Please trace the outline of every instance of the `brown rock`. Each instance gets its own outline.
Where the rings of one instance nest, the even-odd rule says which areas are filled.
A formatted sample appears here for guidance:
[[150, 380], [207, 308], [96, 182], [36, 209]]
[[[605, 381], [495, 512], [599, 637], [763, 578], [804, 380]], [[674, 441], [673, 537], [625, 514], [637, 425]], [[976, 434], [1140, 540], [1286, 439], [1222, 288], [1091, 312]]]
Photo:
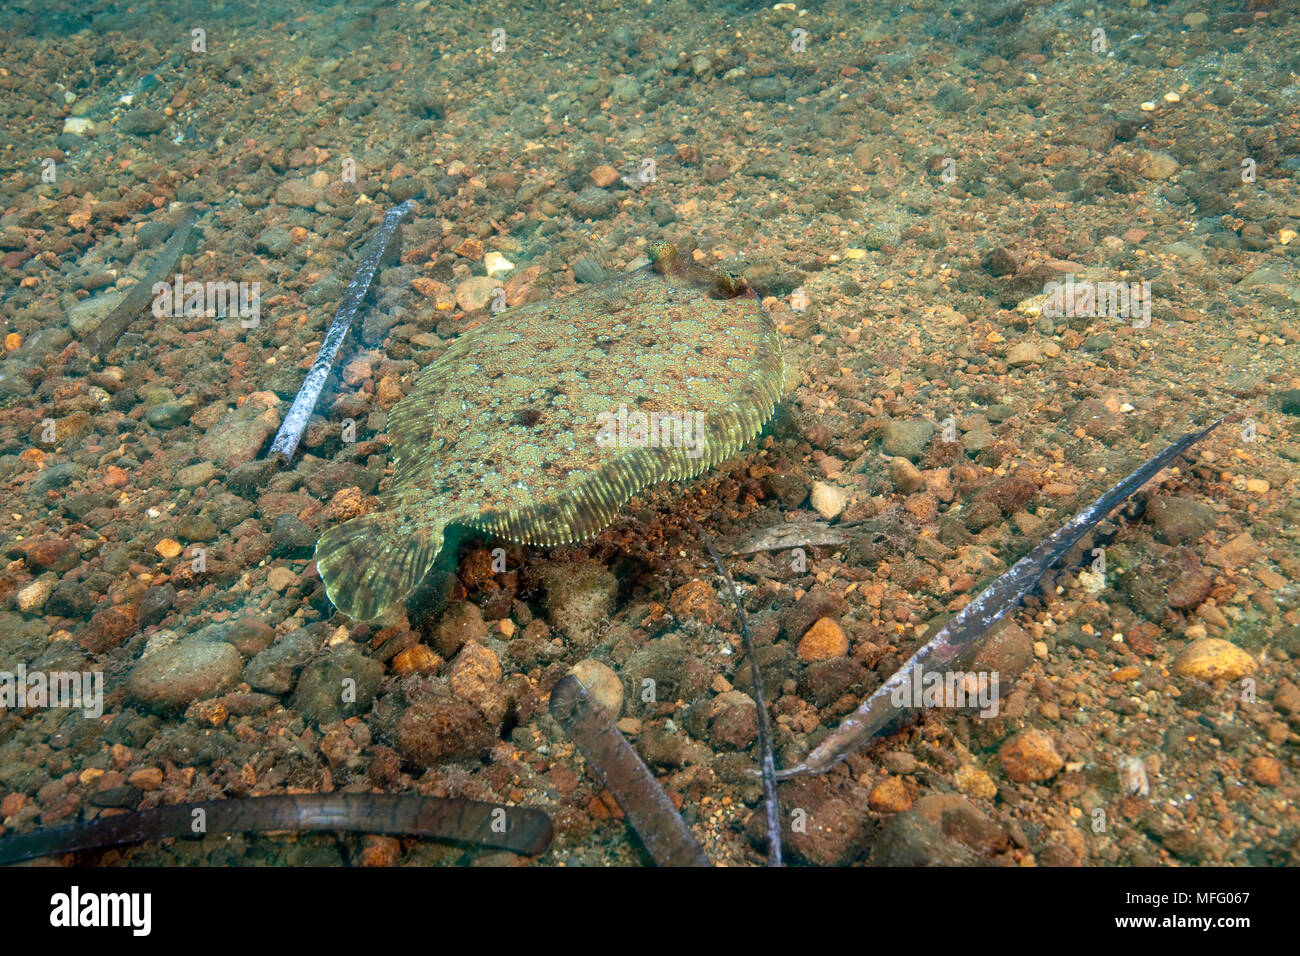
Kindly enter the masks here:
[[80, 562], [80, 556], [74, 544], [70, 540], [59, 538], [48, 538], [31, 543], [25, 551], [24, 560], [33, 571], [52, 571], [58, 573], [63, 573], [72, 569]]
[[466, 701], [453, 698], [439, 698], [420, 701], [408, 708], [399, 720], [396, 731], [396, 748], [405, 759], [425, 767], [432, 766], [441, 761], [479, 755], [491, 747], [495, 739], [494, 729], [477, 707]]
[[466, 279], [457, 285], [455, 292], [456, 303], [464, 312], [469, 313], [485, 309], [491, 304], [497, 289], [502, 289], [502, 283], [495, 278], [484, 276], [476, 276]]
[[892, 775], [885, 778], [872, 789], [868, 799], [868, 804], [871, 809], [881, 812], [892, 813], [897, 813], [905, 811], [911, 808], [913, 801], [903, 778], [896, 775]]
[[798, 657], [805, 662], [823, 661], [846, 656], [849, 649], [848, 639], [837, 622], [826, 616], [817, 620], [802, 637], [798, 646]]
[[674, 590], [669, 600], [669, 608], [678, 618], [692, 618], [710, 626], [717, 624], [725, 614], [713, 587], [703, 580], [695, 579]]
[[78, 637], [78, 643], [90, 653], [102, 653], [120, 645], [134, 634], [138, 623], [138, 608], [133, 605], [116, 605], [95, 613], [86, 629]]
[[1276, 787], [1282, 783], [1280, 762], [1273, 757], [1261, 756], [1252, 759], [1245, 765], [1244, 772], [1248, 778], [1263, 786]]
[[1177, 656], [1171, 667], [1176, 675], [1209, 681], [1220, 679], [1232, 681], [1255, 671], [1257, 666], [1253, 658], [1242, 649], [1222, 639], [1206, 637], [1192, 642]]
[[1249, 533], [1242, 533], [1229, 540], [1221, 546], [1210, 551], [1206, 558], [1207, 563], [1216, 566], [1231, 569], [1239, 568], [1247, 565], [1258, 557], [1262, 552]]
[[1169, 607], [1176, 610], [1194, 608], [1203, 603], [1210, 594], [1212, 583], [1209, 577], [1197, 571], [1188, 571], [1171, 583], [1166, 593]]
[[498, 724], [503, 720], [508, 708], [508, 701], [500, 685], [502, 671], [496, 656], [491, 650], [476, 642], [469, 642], [463, 646], [452, 662], [449, 679], [450, 687], [456, 696], [473, 704], [494, 724]]
[[426, 645], [417, 643], [395, 655], [391, 661], [392, 670], [401, 677], [410, 674], [431, 674], [436, 673], [443, 663], [442, 659], [430, 648]]
[[482, 642], [487, 633], [487, 626], [477, 605], [461, 600], [447, 608], [435, 627], [432, 636], [433, 646], [442, 657], [451, 658], [468, 642]]
[[619, 180], [619, 173], [612, 167], [608, 165], [600, 165], [592, 169], [590, 176], [598, 187], [605, 188], [610, 186]]
[[1050, 779], [1064, 767], [1064, 761], [1057, 752], [1052, 738], [1044, 731], [1029, 729], [1018, 734], [1004, 744], [999, 751], [999, 759], [1008, 778], [1019, 783], [1038, 782]]
[[757, 714], [754, 702], [750, 697], [742, 692], [733, 690], [720, 695], [714, 702], [714, 713], [709, 726], [709, 741], [715, 749], [727, 748], [742, 749], [750, 745], [757, 736]]

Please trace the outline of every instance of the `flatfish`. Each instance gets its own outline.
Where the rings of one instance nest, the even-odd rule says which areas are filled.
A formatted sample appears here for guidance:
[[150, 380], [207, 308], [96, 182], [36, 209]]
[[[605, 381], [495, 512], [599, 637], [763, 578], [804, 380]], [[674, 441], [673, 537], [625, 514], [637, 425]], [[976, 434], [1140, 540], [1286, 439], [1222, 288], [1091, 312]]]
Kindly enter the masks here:
[[437, 559], [448, 524], [477, 529], [505, 540], [544, 547], [583, 541], [603, 530], [632, 496], [653, 483], [690, 478], [733, 455], [760, 433], [781, 398], [784, 368], [778, 332], [744, 278], [699, 268], [667, 242], [649, 247], [650, 265], [602, 280], [567, 296], [505, 310], [455, 340], [440, 357], [419, 372], [414, 389], [393, 407], [388, 422], [395, 467], [379, 511], [329, 528], [318, 541], [316, 560], [330, 600], [353, 619], [371, 619], [406, 599]]

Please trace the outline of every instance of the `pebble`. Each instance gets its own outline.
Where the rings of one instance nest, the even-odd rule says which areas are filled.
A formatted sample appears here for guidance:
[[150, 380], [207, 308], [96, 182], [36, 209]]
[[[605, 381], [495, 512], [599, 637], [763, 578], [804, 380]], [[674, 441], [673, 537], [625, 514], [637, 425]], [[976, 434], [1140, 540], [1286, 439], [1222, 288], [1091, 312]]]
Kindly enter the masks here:
[[229, 412], [199, 438], [197, 448], [200, 456], [228, 470], [252, 461], [260, 455], [264, 445], [280, 426], [280, 416], [274, 406], [277, 400], [268, 393], [256, 393], [242, 407]]
[[847, 502], [847, 496], [844, 490], [835, 485], [823, 482], [814, 482], [810, 494], [810, 502], [813, 508], [826, 520], [831, 520], [839, 516], [843, 511]]
[[145, 707], [165, 711], [182, 709], [194, 701], [206, 698], [232, 686], [240, 675], [241, 659], [237, 650], [226, 641], [215, 640], [200, 633], [146, 655], [133, 666], [127, 678], [126, 687], [128, 694]]
[[1042, 349], [1036, 341], [1026, 340], [1015, 344], [1006, 352], [1006, 363], [1012, 367], [1020, 367], [1043, 362], [1043, 357]]
[[894, 774], [885, 778], [872, 789], [868, 798], [868, 804], [871, 809], [885, 813], [901, 813], [911, 808], [913, 801], [903, 778]]
[[130, 110], [121, 116], [116, 125], [118, 130], [139, 136], [151, 135], [162, 131], [166, 126], [167, 118], [158, 111], [143, 107]]
[[297, 580], [298, 576], [295, 572], [285, 566], [276, 566], [271, 569], [267, 577], [267, 585], [276, 592], [282, 592]]
[[277, 640], [266, 649], [256, 654], [244, 669], [243, 680], [255, 689], [278, 695], [284, 694], [293, 688], [297, 672], [316, 652], [320, 645], [320, 640], [307, 630], [301, 628], [290, 632]]
[[891, 480], [901, 493], [910, 495], [922, 487], [924, 477], [920, 471], [909, 459], [902, 457], [890, 458], [889, 468]]
[[576, 218], [581, 219], [597, 219], [606, 217], [613, 211], [615, 203], [613, 195], [605, 189], [596, 186], [592, 186], [584, 189], [570, 201], [570, 208]]
[[603, 164], [593, 168], [590, 175], [597, 187], [604, 188], [608, 187], [619, 181], [619, 173], [611, 166]]
[[492, 650], [476, 642], [470, 642], [463, 646], [451, 663], [448, 685], [456, 696], [473, 704], [494, 724], [499, 724], [504, 718], [510, 704], [500, 685], [502, 673], [500, 663]]
[[211, 462], [204, 461], [181, 469], [177, 474], [177, 480], [181, 487], [190, 489], [204, 486], [217, 474], [217, 470]]
[[1176, 174], [1180, 167], [1178, 161], [1167, 153], [1149, 150], [1139, 150], [1137, 172], [1146, 179], [1155, 180], [1167, 180]]
[[164, 558], [171, 559], [177, 557], [183, 549], [181, 544], [176, 540], [169, 538], [164, 538], [155, 544], [154, 551], [160, 556]]
[[18, 591], [15, 597], [19, 610], [25, 613], [37, 613], [45, 607], [58, 582], [57, 576], [53, 574], [47, 574], [39, 577]]
[[451, 604], [435, 625], [432, 637], [433, 646], [442, 657], [450, 659], [468, 642], [483, 642], [487, 634], [487, 627], [479, 607], [471, 602], [461, 601]]
[[500, 282], [489, 276], [474, 276], [460, 282], [455, 289], [455, 296], [458, 307], [467, 314], [485, 309], [492, 303], [497, 289], [501, 288]]
[[624, 693], [622, 682], [612, 669], [602, 662], [587, 658], [575, 664], [572, 671], [599, 707], [613, 718], [617, 718], [622, 712]]
[[1254, 758], [1247, 763], [1244, 769], [1245, 774], [1248, 778], [1261, 785], [1271, 787], [1281, 786], [1282, 778], [1282, 768], [1280, 762], [1275, 758], [1264, 756]]
[[135, 633], [138, 623], [138, 607], [127, 604], [110, 606], [94, 614], [89, 624], [77, 638], [79, 644], [92, 653], [102, 653], [120, 645]]
[[77, 549], [73, 542], [63, 538], [40, 539], [29, 544], [24, 551], [24, 562], [34, 571], [50, 571], [58, 573], [65, 573], [78, 565], [81, 559]]
[[406, 710], [398, 720], [395, 737], [396, 749], [407, 760], [420, 766], [430, 767], [444, 760], [475, 756], [489, 749], [496, 738], [495, 730], [481, 712], [469, 702], [454, 698], [434, 698], [419, 700]]
[[484, 265], [488, 276], [494, 278], [508, 274], [514, 267], [514, 263], [498, 252], [490, 251], [484, 255]]
[[1004, 771], [1010, 780], [1020, 783], [1045, 781], [1056, 775], [1064, 766], [1064, 761], [1058, 753], [1050, 735], [1037, 729], [1027, 729], [1007, 741], [1000, 749], [998, 755]]
[[885, 426], [882, 438], [882, 450], [888, 455], [905, 458], [914, 462], [920, 459], [926, 446], [935, 432], [935, 426], [931, 422], [924, 420], [893, 420]]
[[753, 699], [740, 690], [731, 690], [721, 694], [712, 701], [712, 711], [708, 731], [709, 744], [716, 750], [727, 749], [741, 750], [747, 748], [757, 737], [757, 711]]
[[543, 603], [550, 625], [561, 632], [574, 647], [584, 649], [594, 645], [602, 635], [602, 623], [608, 621], [614, 610], [618, 592], [618, 581], [608, 568], [594, 561], [579, 561], [568, 563], [548, 563], [535, 570], [545, 589]]
[[440, 669], [443, 663], [442, 658], [426, 645], [417, 643], [395, 655], [391, 661], [391, 666], [394, 673], [400, 676], [411, 674], [434, 674]]
[[370, 708], [384, 675], [384, 667], [380, 662], [366, 655], [352, 643], [346, 642], [332, 647], [328, 653], [307, 663], [299, 677], [291, 701], [292, 706], [317, 724], [325, 724], [363, 714]]
[[846, 656], [849, 649], [848, 639], [839, 624], [831, 618], [823, 617], [817, 620], [800, 639], [797, 652], [799, 659], [805, 662], [825, 661]]
[[993, 799], [997, 794], [997, 786], [987, 772], [972, 765], [964, 765], [956, 770], [953, 776], [954, 784], [960, 792], [968, 796], [983, 799]]
[[200, 515], [187, 515], [177, 521], [176, 528], [177, 536], [185, 543], [210, 541], [216, 538], [218, 534], [218, 530], [214, 522], [208, 518]]
[[1234, 681], [1257, 670], [1257, 664], [1247, 652], [1225, 640], [1209, 637], [1203, 637], [1186, 646], [1173, 662], [1172, 669], [1176, 675], [1209, 681], [1220, 679]]

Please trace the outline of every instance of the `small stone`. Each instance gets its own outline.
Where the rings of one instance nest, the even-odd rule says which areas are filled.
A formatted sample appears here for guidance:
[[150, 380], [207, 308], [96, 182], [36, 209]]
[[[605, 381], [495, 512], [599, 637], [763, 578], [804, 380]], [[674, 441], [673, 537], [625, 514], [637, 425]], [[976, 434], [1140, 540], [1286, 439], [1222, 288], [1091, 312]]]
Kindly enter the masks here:
[[1063, 768], [1064, 761], [1056, 750], [1053, 740], [1047, 733], [1034, 729], [1028, 729], [1018, 734], [1004, 744], [999, 751], [999, 759], [1008, 778], [1019, 783], [1040, 782], [1051, 778]]
[[143, 791], [151, 791], [159, 789], [162, 785], [165, 776], [161, 768], [154, 767], [140, 769], [133, 772], [127, 777], [127, 782]]
[[710, 626], [717, 624], [724, 615], [724, 611], [713, 587], [705, 581], [694, 579], [674, 590], [669, 599], [669, 610], [680, 619], [693, 619]]
[[1282, 768], [1280, 762], [1274, 758], [1265, 756], [1260, 756], [1249, 761], [1244, 768], [1245, 775], [1250, 779], [1263, 786], [1274, 787], [1280, 786], [1282, 779]]
[[120, 645], [135, 633], [138, 623], [138, 610], [136, 606], [124, 604], [112, 606], [98, 612], [92, 617], [89, 624], [77, 639], [81, 646], [92, 653], [102, 653]]
[[887, 776], [871, 790], [868, 799], [868, 804], [870, 808], [879, 812], [890, 813], [901, 813], [911, 808], [913, 802], [903, 778], [895, 775]]
[[385, 673], [381, 662], [367, 656], [353, 644], [345, 642], [335, 646], [326, 654], [307, 663], [299, 677], [292, 699], [292, 705], [306, 717], [319, 725], [363, 714], [369, 709]]
[[508, 274], [514, 268], [514, 264], [498, 251], [487, 252], [484, 258], [484, 265], [488, 276], [494, 278]]
[[1176, 675], [1209, 681], [1220, 679], [1234, 681], [1257, 670], [1257, 664], [1247, 652], [1225, 640], [1209, 637], [1203, 637], [1186, 646], [1173, 662], [1172, 669]]
[[993, 799], [997, 793], [997, 786], [991, 777], [983, 770], [971, 765], [964, 765], [954, 772], [954, 783], [959, 791], [968, 796], [984, 799]]
[[592, 659], [585, 659], [575, 664], [572, 671], [595, 702], [606, 713], [616, 719], [621, 714], [624, 696], [623, 684], [612, 669], [603, 663]]
[[489, 749], [496, 738], [495, 730], [480, 711], [467, 701], [454, 698], [437, 698], [417, 701], [403, 713], [397, 724], [395, 739], [397, 751], [406, 759], [425, 768], [445, 760], [476, 756]]
[[478, 260], [483, 258], [484, 252], [484, 246], [481, 240], [475, 237], [471, 237], [464, 240], [455, 248], [455, 254], [473, 260]]
[[583, 190], [571, 200], [570, 207], [574, 215], [579, 219], [595, 219], [607, 217], [613, 210], [615, 203], [613, 195], [606, 190], [597, 186], [591, 186]]
[[181, 469], [177, 474], [177, 480], [181, 487], [188, 488], [197, 488], [205, 485], [216, 475], [217, 470], [211, 462], [204, 461]]
[[25, 613], [37, 613], [44, 608], [51, 596], [58, 582], [56, 574], [50, 573], [39, 577], [18, 591], [15, 597], [19, 610]]
[[193, 405], [177, 402], [167, 402], [146, 409], [145, 420], [149, 426], [156, 429], [168, 429], [178, 427], [186, 423], [194, 411]]
[[888, 455], [906, 458], [914, 462], [920, 459], [925, 447], [930, 440], [935, 430], [933, 423], [923, 420], [896, 420], [888, 423], [884, 429], [882, 439], [882, 450]]
[[116, 126], [118, 130], [138, 136], [145, 136], [158, 133], [165, 128], [167, 120], [164, 114], [150, 108], [137, 108], [128, 111], [118, 120]]
[[218, 534], [218, 530], [214, 522], [208, 518], [200, 515], [189, 515], [181, 518], [176, 525], [176, 531], [178, 538], [187, 543], [210, 541], [216, 538]]
[[58, 573], [67, 572], [80, 563], [80, 556], [75, 545], [69, 540], [61, 538], [39, 540], [30, 544], [26, 549], [24, 555], [25, 563], [34, 571], [50, 571]]
[[1012, 367], [1020, 367], [1043, 362], [1042, 350], [1037, 342], [1032, 340], [1019, 341], [1006, 352], [1006, 363]]
[[476, 312], [487, 308], [492, 302], [501, 284], [496, 279], [489, 276], [473, 276], [459, 283], [455, 290], [455, 296], [458, 307], [466, 313]]
[[618, 581], [608, 569], [592, 560], [564, 563], [547, 563], [534, 571], [543, 585], [545, 592], [543, 602], [550, 625], [562, 633], [573, 647], [584, 649], [592, 647], [604, 633], [602, 626], [612, 616], [618, 592]]
[[242, 407], [228, 412], [198, 440], [197, 448], [200, 455], [228, 470], [252, 461], [260, 455], [264, 446], [280, 425], [280, 417], [274, 406], [278, 399], [269, 393], [254, 393]]
[[169, 538], [164, 538], [157, 543], [154, 547], [154, 551], [162, 557], [169, 559], [177, 557], [182, 552], [182, 545], [176, 540]]
[[209, 697], [234, 684], [240, 674], [241, 662], [238, 650], [224, 641], [211, 639], [200, 633], [149, 654], [138, 661], [130, 671], [126, 684], [128, 694], [138, 702], [151, 709], [167, 711], [182, 709], [197, 700]]
[[503, 720], [508, 707], [508, 701], [500, 686], [502, 671], [496, 656], [489, 648], [471, 641], [463, 647], [452, 662], [449, 677], [449, 685], [456, 696], [473, 704], [494, 724], [498, 724]]
[[619, 180], [619, 173], [611, 166], [602, 164], [593, 168], [590, 174], [593, 181], [598, 187], [603, 188], [609, 187]]
[[1146, 179], [1155, 180], [1162, 180], [1169, 179], [1179, 171], [1179, 162], [1169, 154], [1157, 151], [1147, 150], [1140, 150], [1138, 154], [1137, 172]]
[[839, 624], [831, 618], [823, 617], [816, 621], [801, 638], [798, 647], [798, 657], [805, 662], [824, 661], [848, 655], [849, 642]]
[[290, 569], [282, 566], [275, 566], [268, 574], [267, 583], [270, 588], [277, 592], [282, 592], [297, 580], [298, 575]]
[[316, 652], [321, 643], [308, 630], [300, 628], [281, 637], [265, 650], [258, 653], [245, 667], [243, 678], [252, 688], [276, 695], [287, 693], [294, 686], [295, 674]]
[[416, 644], [400, 652], [392, 658], [391, 665], [393, 671], [400, 676], [405, 676], [409, 674], [435, 674], [442, 665], [443, 659], [425, 644]]
[[901, 493], [909, 495], [920, 489], [924, 481], [924, 477], [919, 469], [906, 458], [900, 457], [890, 458], [889, 467], [891, 479], [895, 486]]
[[719, 695], [712, 703], [712, 715], [709, 726], [709, 744], [716, 749], [743, 749], [749, 746], [757, 736], [757, 711], [753, 699], [741, 691], [731, 690]]
[[1208, 564], [1229, 569], [1236, 569], [1246, 566], [1259, 557], [1262, 551], [1249, 533], [1241, 533], [1219, 547], [1212, 549], [1207, 555], [1205, 559]]
[[822, 482], [814, 482], [810, 495], [810, 502], [815, 510], [826, 520], [832, 520], [841, 514], [846, 506], [847, 498], [845, 491], [835, 485]]
[[274, 630], [266, 623], [256, 618], [246, 616], [236, 620], [224, 629], [223, 639], [237, 649], [241, 655], [251, 657], [267, 649], [275, 639]]
[[1157, 538], [1163, 543], [1172, 545], [1189, 543], [1199, 538], [1215, 526], [1215, 515], [1211, 507], [1202, 502], [1180, 497], [1154, 497], [1148, 501], [1145, 516], [1154, 524]]

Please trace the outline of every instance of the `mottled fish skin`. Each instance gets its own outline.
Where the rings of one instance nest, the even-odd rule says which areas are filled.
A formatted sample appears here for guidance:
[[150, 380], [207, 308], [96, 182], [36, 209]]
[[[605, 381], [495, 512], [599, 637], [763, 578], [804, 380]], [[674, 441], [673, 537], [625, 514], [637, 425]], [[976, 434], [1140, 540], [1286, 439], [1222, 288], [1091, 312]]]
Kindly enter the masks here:
[[[403, 600], [419, 583], [440, 552], [447, 524], [483, 530], [505, 540], [546, 547], [586, 540], [603, 530], [632, 495], [657, 482], [690, 478], [736, 453], [762, 430], [781, 398], [784, 370], [778, 333], [744, 279], [704, 271], [678, 257], [670, 244], [651, 247], [652, 265], [604, 280], [568, 296], [506, 310], [460, 337], [418, 376], [414, 389], [393, 407], [389, 420], [395, 470], [380, 512], [328, 529], [317, 544], [317, 563], [328, 594], [338, 608], [355, 619], [372, 619]], [[601, 413], [617, 415], [621, 405], [633, 412], [686, 416], [703, 413], [703, 437], [696, 447], [599, 447]]]

